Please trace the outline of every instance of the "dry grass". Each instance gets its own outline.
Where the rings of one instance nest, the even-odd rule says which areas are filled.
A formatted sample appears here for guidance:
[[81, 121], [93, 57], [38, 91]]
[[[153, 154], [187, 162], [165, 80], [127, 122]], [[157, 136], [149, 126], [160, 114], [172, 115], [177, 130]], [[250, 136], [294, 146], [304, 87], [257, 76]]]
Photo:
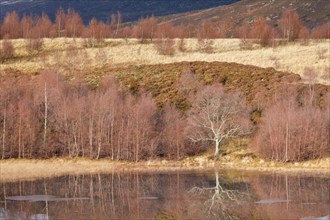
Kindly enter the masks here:
[[[10, 181], [42, 178], [66, 175], [93, 174], [98, 173], [108, 173], [116, 171], [135, 170], [141, 170], [145, 164], [139, 163], [120, 162], [116, 161], [106, 160], [93, 160], [82, 158], [71, 159], [65, 158], [59, 158], [55, 159], [41, 160], [30, 159], [32, 160], [20, 159], [14, 159], [4, 160], [0, 161], [0, 182], [6, 181]], [[149, 168], [152, 168], [151, 164]]]
[[123, 162], [113, 161], [105, 159], [101, 160], [94, 160], [78, 158], [74, 159], [63, 158], [44, 160], [30, 160], [20, 159], [0, 160], [0, 182], [4, 182], [22, 180], [28, 180], [67, 175], [92, 174], [118, 172], [161, 172], [182, 171], [219, 168], [226, 169], [232, 169], [258, 171], [292, 173], [305, 173], [319, 175], [329, 175], [330, 165], [330, 157], [317, 160], [291, 164], [287, 164], [272, 162], [266, 162], [257, 158], [253, 159], [248, 157], [239, 160], [233, 156], [231, 159], [225, 158], [220, 158], [220, 160], [215, 161], [204, 155], [201, 156], [192, 157], [179, 161], [173, 161], [159, 160], [134, 163], [132, 162]]
[[99, 48], [85, 48], [83, 39], [44, 39], [43, 56], [31, 56], [25, 51], [25, 40], [15, 40], [14, 44], [18, 58], [0, 65], [0, 69], [12, 68], [26, 74], [32, 74], [37, 72], [41, 69], [45, 68], [45, 65], [55, 65], [59, 57], [64, 57], [64, 50], [71, 45], [75, 45], [80, 51], [86, 50], [91, 60], [90, 66], [94, 67], [101, 66], [100, 61], [96, 55], [100, 50], [103, 50], [108, 65], [119, 65], [119, 66], [132, 64], [136, 65], [149, 64], [159, 64], [186, 61], [205, 61], [210, 62], [214, 61], [231, 62], [253, 65], [261, 67], [272, 67], [277, 70], [293, 72], [299, 74], [303, 77], [303, 72], [306, 67], [314, 68], [319, 74], [319, 82], [326, 84], [330, 83], [329, 77], [320, 77], [329, 74], [330, 63], [329, 40], [321, 41], [313, 41], [306, 45], [302, 45], [298, 42], [272, 48], [263, 48], [255, 44], [251, 50], [242, 50], [240, 47], [240, 40], [236, 39], [219, 39], [214, 41], [214, 52], [209, 54], [203, 53], [197, 51], [198, 44], [196, 39], [185, 39], [187, 51], [183, 52], [177, 51], [175, 55], [169, 56], [159, 55], [155, 49], [154, 44], [139, 44], [137, 40], [133, 39], [128, 40], [120, 39], [108, 39], [101, 43]]

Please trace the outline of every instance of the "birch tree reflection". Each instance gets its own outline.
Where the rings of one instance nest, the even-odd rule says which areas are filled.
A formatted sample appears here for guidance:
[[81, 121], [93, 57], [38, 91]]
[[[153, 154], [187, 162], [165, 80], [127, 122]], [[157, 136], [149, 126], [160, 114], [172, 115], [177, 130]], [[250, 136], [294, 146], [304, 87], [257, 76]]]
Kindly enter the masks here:
[[238, 184], [232, 183], [231, 184], [230, 190], [226, 183], [221, 183], [219, 175], [219, 171], [215, 171], [215, 186], [211, 187], [194, 187], [188, 192], [192, 195], [198, 196], [202, 198], [202, 211], [206, 214], [209, 219], [240, 219], [238, 215], [237, 208], [241, 206], [246, 202], [250, 201], [250, 196], [247, 190], [248, 188], [246, 184], [243, 185], [239, 183]]

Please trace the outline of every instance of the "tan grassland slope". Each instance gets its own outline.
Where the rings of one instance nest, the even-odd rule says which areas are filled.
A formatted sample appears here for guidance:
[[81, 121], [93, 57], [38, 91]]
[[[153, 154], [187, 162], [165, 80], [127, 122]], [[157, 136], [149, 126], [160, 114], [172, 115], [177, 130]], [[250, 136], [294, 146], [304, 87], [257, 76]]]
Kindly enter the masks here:
[[[26, 50], [26, 40], [13, 40], [16, 53], [15, 58], [4, 62], [0, 64], [0, 69], [3, 73], [7, 70], [15, 71], [25, 74], [34, 74], [50, 66], [56, 67], [59, 63], [64, 63], [69, 61], [68, 57], [74, 59], [77, 64], [83, 65], [87, 68], [99, 68], [103, 66], [120, 66], [133, 65], [166, 64], [170, 63], [188, 61], [188, 62], [199, 61], [211, 62], [215, 61], [224, 62], [233, 62], [241, 64], [252, 65], [265, 68], [271, 67], [277, 70], [295, 73], [300, 75], [304, 80], [304, 72], [305, 68], [313, 68], [318, 74], [320, 83], [329, 84], [330, 53], [329, 40], [317, 41], [311, 41], [306, 45], [302, 45], [300, 42], [290, 43], [272, 48], [265, 48], [255, 45], [249, 50], [244, 50], [240, 48], [240, 39], [220, 39], [214, 40], [214, 48], [213, 53], [201, 53], [198, 49], [198, 43], [196, 39], [185, 39], [187, 51], [183, 52], [178, 51], [172, 56], [159, 55], [153, 43], [141, 44], [137, 40], [133, 39], [126, 40], [122, 39], [107, 39], [96, 48], [86, 48], [83, 43], [83, 39], [62, 39], [45, 39], [42, 52], [38, 54], [29, 54]], [[74, 57], [68, 54], [65, 50], [71, 47], [75, 47], [78, 51]]]

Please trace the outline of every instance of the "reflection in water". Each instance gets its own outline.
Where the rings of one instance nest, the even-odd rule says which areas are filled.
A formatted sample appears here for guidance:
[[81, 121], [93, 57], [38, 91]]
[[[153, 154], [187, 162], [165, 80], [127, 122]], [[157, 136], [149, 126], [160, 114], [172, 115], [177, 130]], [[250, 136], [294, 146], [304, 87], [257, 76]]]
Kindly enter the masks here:
[[[322, 177], [295, 176], [275, 175], [277, 174], [269, 175], [260, 174], [251, 179], [250, 184], [254, 190], [254, 194], [257, 196], [259, 203], [255, 203], [255, 210], [254, 217], [258, 219], [299, 219], [307, 216], [314, 217], [309, 219], [324, 217], [329, 215], [329, 178]], [[267, 202], [261, 202], [259, 201], [269, 201]]]
[[212, 172], [141, 173], [114, 173], [106, 175], [91, 175], [69, 176], [33, 181], [25, 181], [9, 183], [0, 183], [2, 187], [0, 194], [0, 219], [114, 219], [237, 219], [297, 219], [309, 216], [320, 217], [329, 215], [328, 211], [329, 205], [329, 190], [328, 186], [329, 178], [314, 177], [286, 176], [274, 174], [247, 173], [231, 171], [214, 171]]
[[232, 219], [239, 218], [238, 214], [244, 214], [242, 213], [235, 213], [234, 209], [236, 209], [242, 205], [248, 205], [247, 201], [249, 201], [248, 185], [243, 182], [232, 182], [229, 186], [226, 182], [222, 182], [219, 176], [219, 171], [215, 171], [215, 185], [212, 187], [194, 187], [189, 191], [193, 195], [199, 195], [205, 198], [200, 201], [204, 201], [202, 207], [208, 211], [204, 210], [204, 213], [207, 213], [207, 218], [224, 219]]

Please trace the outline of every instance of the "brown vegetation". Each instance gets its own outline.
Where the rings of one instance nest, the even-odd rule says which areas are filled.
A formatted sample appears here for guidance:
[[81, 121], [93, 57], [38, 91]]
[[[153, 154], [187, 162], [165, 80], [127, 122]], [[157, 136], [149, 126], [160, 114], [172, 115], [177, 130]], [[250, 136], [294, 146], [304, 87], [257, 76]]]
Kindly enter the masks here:
[[[255, 19], [253, 26], [250, 33], [250, 37], [257, 40], [258, 43], [263, 46], [270, 46], [274, 45], [274, 38], [275, 38], [274, 34], [275, 30], [274, 30], [268, 25], [266, 20], [262, 17], [259, 17]], [[247, 40], [246, 39], [245, 36], [243, 39]]]
[[0, 49], [0, 63], [9, 59], [13, 58], [15, 54], [14, 48], [11, 41], [6, 38], [2, 41], [2, 43]]
[[156, 49], [160, 55], [174, 55], [175, 51], [175, 41], [173, 39], [167, 38], [160, 38], [155, 41], [155, 45]]
[[281, 19], [279, 20], [279, 24], [282, 35], [283, 38], [288, 40], [289, 41], [293, 41], [299, 38], [299, 36], [303, 36], [306, 34], [302, 34], [302, 31], [305, 31], [305, 27], [300, 22], [298, 14], [292, 11], [285, 11], [282, 15]]
[[326, 23], [322, 25], [316, 27], [312, 29], [311, 36], [314, 39], [329, 39], [330, 37], [330, 22]]
[[313, 99], [314, 91], [308, 92], [302, 99], [299, 106], [296, 100], [298, 99], [296, 91], [288, 89], [283, 89], [282, 94], [278, 94], [277, 98], [264, 112], [264, 116], [262, 119], [255, 137], [255, 142], [254, 147], [261, 156], [270, 160], [283, 161], [281, 162], [295, 161], [299, 161], [308, 159], [319, 158], [327, 152], [329, 152], [329, 138], [328, 134], [329, 118], [329, 109], [322, 110], [317, 107], [313, 106]]

